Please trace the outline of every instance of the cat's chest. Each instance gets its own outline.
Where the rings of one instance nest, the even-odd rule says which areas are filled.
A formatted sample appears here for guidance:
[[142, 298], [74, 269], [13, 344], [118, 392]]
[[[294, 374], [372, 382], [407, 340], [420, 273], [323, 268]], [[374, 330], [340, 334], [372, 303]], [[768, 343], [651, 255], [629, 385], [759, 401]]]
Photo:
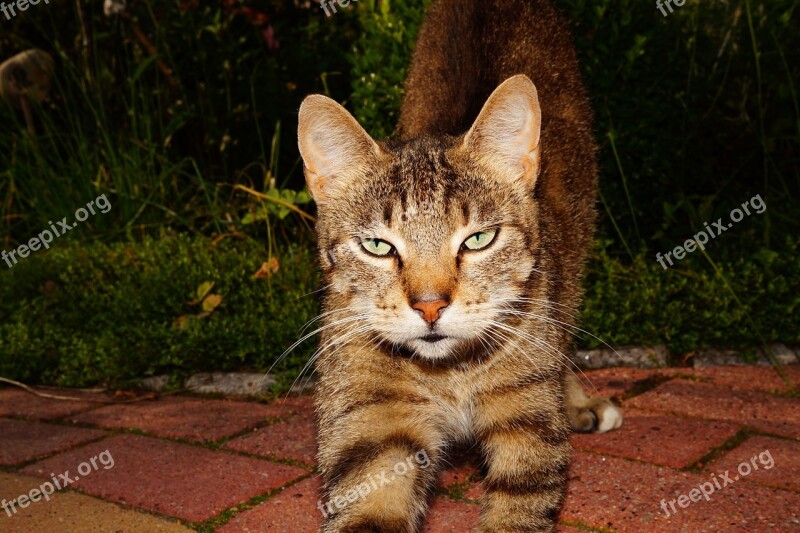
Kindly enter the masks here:
[[475, 409], [475, 398], [476, 382], [473, 376], [466, 374], [458, 374], [437, 381], [433, 386], [426, 387], [427, 396], [433, 400], [438, 409], [436, 415], [442, 427], [446, 427], [451, 438], [455, 440], [470, 440], [473, 436]]

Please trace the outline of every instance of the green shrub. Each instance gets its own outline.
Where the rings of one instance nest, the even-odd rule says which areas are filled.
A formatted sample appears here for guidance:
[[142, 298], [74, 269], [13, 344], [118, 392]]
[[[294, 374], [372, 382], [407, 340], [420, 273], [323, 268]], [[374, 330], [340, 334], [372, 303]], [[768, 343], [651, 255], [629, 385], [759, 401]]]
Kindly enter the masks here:
[[[612, 257], [602, 245], [598, 246], [585, 283], [587, 290], [582, 316], [581, 327], [613, 346], [628, 344], [645, 345], [666, 344], [675, 355], [709, 347], [754, 348], [764, 343], [781, 342], [800, 346], [800, 244], [796, 238], [787, 237], [779, 253], [764, 249], [753, 250], [751, 255], [713, 258], [715, 253], [712, 246], [707, 250], [711, 259], [706, 259], [699, 250], [668, 270], [664, 270], [652, 255], [639, 254], [632, 262]], [[586, 335], [580, 335], [583, 346], [598, 347], [600, 342]]]
[[[99, 244], [61, 243], [46, 253], [35, 254], [12, 269], [0, 271], [0, 374], [25, 381], [77, 386], [99, 383], [118, 383], [126, 379], [164, 373], [181, 375], [196, 371], [252, 369], [264, 372], [297, 337], [301, 326], [316, 313], [316, 299], [308, 294], [317, 288], [317, 276], [309, 249], [290, 245], [279, 258], [280, 268], [270, 279], [254, 279], [254, 275], [268, 258], [254, 241], [226, 239], [215, 246], [210, 240], [179, 235], [135, 244]], [[196, 301], [198, 288], [205, 282], [214, 282], [211, 292], [222, 296], [221, 304], [205, 318], [191, 318], [203, 311]], [[307, 359], [315, 344], [311, 341], [299, 347], [280, 368], [296, 368]]]
[[405, 74], [411, 59], [414, 42], [427, 7], [433, 0], [419, 0], [394, 2], [383, 1], [378, 4], [375, 0], [365, 0], [360, 5], [361, 35], [353, 46], [352, 65], [352, 104], [356, 117], [376, 139], [387, 137], [393, 132], [399, 116], [399, 110], [402, 100]]
[[[267, 26], [255, 24], [245, 8], [256, 2], [201, 0], [194, 9], [181, 9], [181, 3], [146, 0], [132, 4], [128, 21], [104, 19], [97, 4], [85, 5], [92, 46], [88, 53], [78, 46], [80, 26], [72, 5], [53, 4], [33, 17], [17, 17], [0, 37], [0, 57], [35, 45], [56, 55], [58, 76], [52, 102], [36, 112], [39, 137], [34, 145], [24, 135], [19, 113], [0, 104], [0, 244], [8, 250], [103, 192], [108, 194], [114, 210], [92, 219], [67, 240], [7, 271], [0, 262], [0, 374], [28, 382], [69, 385], [112, 384], [160, 372], [180, 376], [199, 370], [266, 370], [297, 337], [300, 326], [318, 312], [317, 279], [308, 231], [298, 230], [297, 218], [272, 203], [252, 206], [231, 188], [238, 183], [303, 206], [302, 178], [295, 142], [296, 112], [303, 95], [319, 91], [347, 104], [370, 133], [380, 138], [393, 132], [415, 38], [429, 0], [363, 0], [327, 19], [314, 4], [308, 10], [277, 0], [256, 7], [269, 18]], [[796, 83], [800, 76], [800, 44], [794, 5], [790, 0], [691, 1], [664, 18], [652, 4], [626, 0], [558, 0], [570, 19], [595, 110], [601, 169], [601, 220], [598, 244], [585, 282], [588, 289], [580, 326], [612, 345], [665, 343], [677, 354], [707, 346], [748, 348], [764, 342], [800, 343], [800, 254], [795, 203], [800, 191], [800, 115]], [[708, 245], [707, 257], [697, 252], [666, 272], [654, 259], [655, 252], [669, 250], [758, 192], [769, 208]], [[314, 349], [310, 339], [278, 366], [293, 379]], [[178, 83], [172, 88], [159, 65], [135, 36], [134, 21], [151, 40]], [[181, 318], [202, 313], [196, 291], [209, 281], [222, 303], [203, 318]], [[282, 266], [270, 280], [252, 277], [272, 253]], [[233, 236], [246, 229], [250, 236], [266, 237], [266, 251], [253, 240]], [[586, 335], [581, 346], [596, 347], [599, 341]], [[75, 239], [125, 240], [112, 245]], [[192, 236], [169, 236], [172, 229], [192, 232]], [[269, 28], [281, 45], [269, 47]], [[208, 235], [228, 237], [214, 246]]]

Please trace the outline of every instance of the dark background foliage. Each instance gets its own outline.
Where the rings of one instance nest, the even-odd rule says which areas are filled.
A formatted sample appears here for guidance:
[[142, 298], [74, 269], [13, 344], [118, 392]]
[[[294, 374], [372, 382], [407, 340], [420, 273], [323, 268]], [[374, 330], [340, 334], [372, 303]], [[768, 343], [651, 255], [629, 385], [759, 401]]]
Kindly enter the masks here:
[[[303, 96], [318, 91], [344, 103], [376, 138], [393, 133], [405, 72], [428, 0], [392, 1], [359, 0], [328, 19], [315, 2], [220, 0], [168, 1], [134, 0], [123, 17], [104, 17], [101, 2], [52, 1], [2, 23], [0, 61], [32, 46], [48, 51], [56, 59], [56, 77], [50, 100], [34, 109], [36, 139], [27, 136], [21, 113], [0, 101], [0, 248], [10, 250], [102, 193], [114, 206], [108, 214], [95, 216], [42, 253], [9, 270], [0, 262], [0, 374], [32, 381], [72, 384], [116, 381], [163, 372], [179, 374], [201, 369], [268, 368], [316, 312], [316, 274], [309, 204], [296, 147], [296, 113]], [[799, 37], [795, 2], [743, 0], [690, 1], [665, 18], [651, 3], [628, 0], [559, 0], [570, 20], [595, 111], [601, 166], [600, 228], [586, 282], [587, 299], [580, 326], [612, 345], [666, 343], [677, 355], [708, 346], [756, 347], [764, 342], [800, 343], [800, 261], [797, 238], [800, 220], [795, 204], [800, 187]], [[768, 210], [749, 217], [666, 272], [655, 262], [655, 253], [668, 251], [758, 193]], [[174, 322], [190, 312], [197, 287], [211, 280], [224, 301], [214, 312], [181, 330]], [[294, 377], [314, 347], [310, 340], [279, 367]], [[253, 277], [262, 263], [279, 265], [269, 277]], [[594, 347], [598, 341], [586, 336], [581, 344]]]

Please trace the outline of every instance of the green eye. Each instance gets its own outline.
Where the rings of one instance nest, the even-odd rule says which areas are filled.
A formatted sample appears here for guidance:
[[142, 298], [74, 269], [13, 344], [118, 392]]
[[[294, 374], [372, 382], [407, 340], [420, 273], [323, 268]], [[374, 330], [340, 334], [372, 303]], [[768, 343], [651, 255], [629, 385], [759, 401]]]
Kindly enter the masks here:
[[464, 241], [461, 247], [470, 250], [480, 250], [487, 247], [488, 245], [492, 243], [497, 233], [497, 229], [487, 230], [488, 231], [477, 232]]
[[364, 239], [361, 243], [362, 247], [370, 254], [378, 256], [386, 256], [392, 254], [394, 251], [394, 247], [387, 242], [380, 239], [376, 239]]

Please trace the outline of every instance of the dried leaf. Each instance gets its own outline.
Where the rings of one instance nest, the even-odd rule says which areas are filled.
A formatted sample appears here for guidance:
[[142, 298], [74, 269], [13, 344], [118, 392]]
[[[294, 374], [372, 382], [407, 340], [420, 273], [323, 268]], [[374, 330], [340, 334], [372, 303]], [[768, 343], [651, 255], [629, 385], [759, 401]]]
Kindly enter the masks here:
[[221, 304], [222, 300], [222, 296], [218, 294], [210, 294], [202, 301], [202, 308], [205, 313], [211, 313]]
[[259, 269], [254, 275], [255, 279], [265, 279], [269, 278], [280, 270], [280, 263], [276, 257], [271, 257], [269, 262], [264, 262]]

